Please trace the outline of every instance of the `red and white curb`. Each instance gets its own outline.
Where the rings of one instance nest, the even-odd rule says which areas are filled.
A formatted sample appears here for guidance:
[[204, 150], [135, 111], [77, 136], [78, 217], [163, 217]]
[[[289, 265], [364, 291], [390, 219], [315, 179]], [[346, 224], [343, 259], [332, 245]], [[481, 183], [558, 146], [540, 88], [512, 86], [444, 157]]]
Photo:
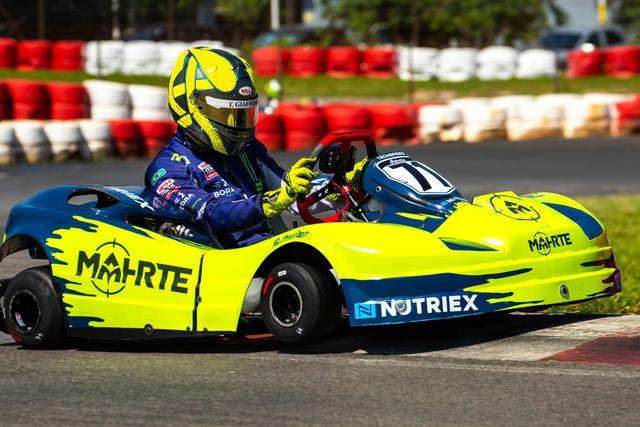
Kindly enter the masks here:
[[[476, 343], [471, 345], [426, 352], [412, 355], [458, 359], [517, 361], [549, 361], [596, 364], [601, 363], [628, 365], [640, 365], [640, 316], [632, 315], [608, 316], [543, 328], [499, 339]], [[526, 314], [523, 316], [556, 316], [553, 314]], [[508, 322], [503, 326], [508, 329]]]

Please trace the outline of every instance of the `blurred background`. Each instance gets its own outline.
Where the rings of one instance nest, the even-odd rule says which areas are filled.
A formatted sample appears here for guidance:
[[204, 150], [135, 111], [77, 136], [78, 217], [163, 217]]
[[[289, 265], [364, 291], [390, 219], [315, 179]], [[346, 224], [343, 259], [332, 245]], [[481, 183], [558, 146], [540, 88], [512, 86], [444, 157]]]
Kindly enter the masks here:
[[441, 48], [452, 46], [479, 47], [495, 44], [505, 44], [519, 47], [537, 45], [546, 31], [561, 26], [590, 28], [607, 24], [620, 27], [630, 41], [634, 41], [640, 24], [640, 2], [627, 0], [503, 0], [497, 3], [478, 0], [175, 0], [2, 0], [0, 4], [0, 36], [19, 39], [80, 40], [112, 39], [135, 40], [182, 40], [215, 39], [246, 52], [255, 42], [266, 44], [276, 40], [264, 34], [280, 27], [290, 43], [304, 42], [322, 46], [341, 43], [379, 43], [408, 44]]

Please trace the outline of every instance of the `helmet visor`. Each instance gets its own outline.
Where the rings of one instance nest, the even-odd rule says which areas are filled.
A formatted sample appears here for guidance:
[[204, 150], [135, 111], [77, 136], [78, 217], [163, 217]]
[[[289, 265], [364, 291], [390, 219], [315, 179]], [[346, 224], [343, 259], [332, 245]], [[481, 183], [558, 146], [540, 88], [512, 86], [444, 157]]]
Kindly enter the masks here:
[[197, 96], [202, 114], [210, 120], [216, 123], [230, 128], [241, 129], [251, 129], [256, 125], [258, 117], [259, 103], [258, 98], [247, 100], [225, 100], [201, 94]]

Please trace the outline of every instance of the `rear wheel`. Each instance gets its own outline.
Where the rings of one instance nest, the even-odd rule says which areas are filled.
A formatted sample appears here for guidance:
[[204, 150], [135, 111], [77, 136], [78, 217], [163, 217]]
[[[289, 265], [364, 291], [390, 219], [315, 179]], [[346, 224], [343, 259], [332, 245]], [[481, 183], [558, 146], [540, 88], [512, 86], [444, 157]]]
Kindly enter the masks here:
[[313, 267], [300, 263], [283, 263], [272, 270], [268, 275], [263, 285], [261, 303], [264, 323], [277, 339], [287, 343], [298, 344], [308, 343], [327, 336], [335, 330], [339, 319], [341, 306], [336, 285], [328, 278]]
[[4, 296], [3, 307], [6, 326], [13, 339], [24, 347], [37, 349], [58, 347], [66, 343], [66, 331], [62, 306], [53, 285], [51, 271], [48, 266], [29, 268], [21, 272], [11, 280]]

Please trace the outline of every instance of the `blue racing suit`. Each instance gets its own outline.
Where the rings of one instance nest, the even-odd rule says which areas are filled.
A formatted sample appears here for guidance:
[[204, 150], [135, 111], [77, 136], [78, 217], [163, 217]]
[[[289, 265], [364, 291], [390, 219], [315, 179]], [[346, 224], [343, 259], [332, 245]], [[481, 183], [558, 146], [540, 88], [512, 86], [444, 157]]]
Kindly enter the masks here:
[[164, 199], [186, 210], [191, 216], [193, 221], [202, 225], [215, 236], [225, 248], [245, 246], [272, 236], [271, 224], [264, 214], [262, 206], [262, 192], [279, 188], [282, 184], [286, 172], [268, 155], [266, 147], [256, 139], [250, 140], [238, 154], [231, 156], [221, 154], [213, 150], [206, 152], [197, 151], [191, 148], [186, 135], [179, 129], [149, 165], [145, 175], [145, 185]]

